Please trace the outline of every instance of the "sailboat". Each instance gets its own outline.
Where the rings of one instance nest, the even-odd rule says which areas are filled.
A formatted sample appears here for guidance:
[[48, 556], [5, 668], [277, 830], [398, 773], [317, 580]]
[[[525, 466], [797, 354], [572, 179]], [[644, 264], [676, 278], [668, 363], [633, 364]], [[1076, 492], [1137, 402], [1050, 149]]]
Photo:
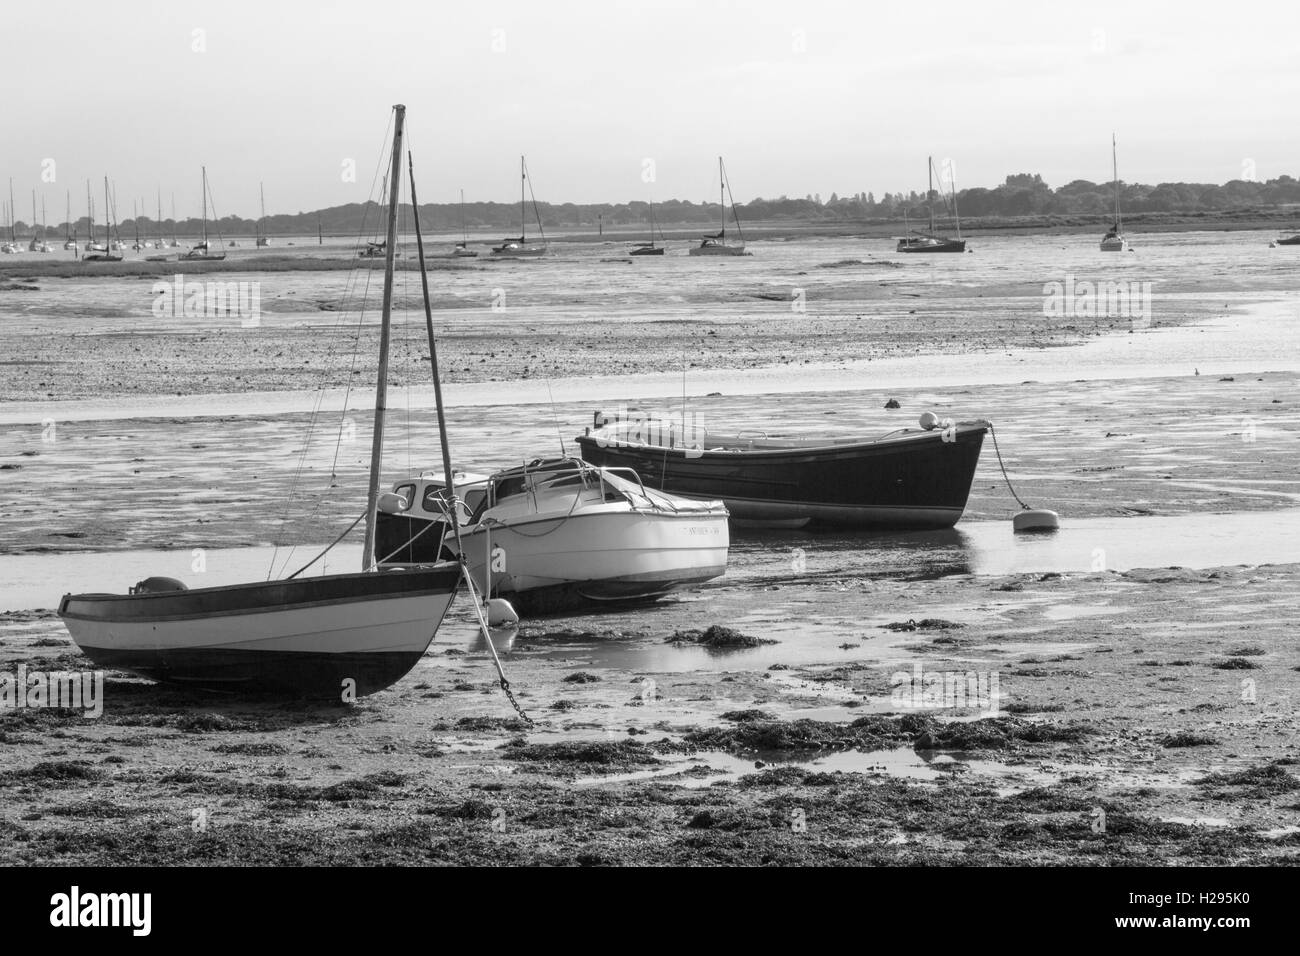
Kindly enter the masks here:
[[171, 194], [172, 230], [172, 235], [167, 244], [167, 248], [179, 248], [179, 243], [176, 234], [176, 214], [174, 192]]
[[71, 220], [70, 205], [70, 190], [66, 190], [65, 231], [65, 238], [64, 249], [75, 252], [77, 248], [76, 227]]
[[960, 253], [966, 251], [966, 241], [960, 237], [960, 222], [956, 210], [956, 200], [955, 187], [952, 194], [954, 222], [958, 238], [951, 238], [937, 235], [935, 231], [933, 175], [934, 169], [932, 157], [928, 157], [928, 181], [927, 202], [929, 214], [929, 232], [906, 236], [898, 240], [897, 251], [908, 253]]
[[0, 251], [7, 255], [19, 251], [18, 240], [17, 236], [13, 231], [13, 177], [9, 177], [9, 203], [8, 214], [5, 219], [9, 226], [9, 241], [0, 246]]
[[[540, 244], [529, 244], [526, 237], [526, 206], [525, 189], [528, 184], [528, 177], [525, 163], [525, 159], [522, 155], [520, 160], [521, 176], [521, 236], [517, 239], [511, 238], [503, 240], [501, 245], [492, 247], [492, 256], [519, 258], [534, 258], [546, 255], [547, 247], [539, 216], [538, 221], [539, 232], [542, 232]], [[536, 201], [534, 197], [534, 211], [536, 216]]]
[[456, 245], [453, 251], [453, 256], [458, 257], [477, 257], [477, 251], [468, 249], [468, 236], [467, 227], [464, 209], [464, 196], [463, 188], [460, 192], [460, 208], [462, 223], [462, 241]]
[[[211, 250], [207, 231], [208, 188], [206, 177], [206, 169], [205, 165], [202, 169], [202, 240], [185, 253], [181, 254], [178, 258], [183, 261], [206, 260], [218, 261], [226, 258], [225, 252]], [[218, 233], [218, 248], [220, 248], [220, 233]]]
[[[651, 201], [649, 210], [651, 225], [649, 243], [639, 243], [629, 250], [629, 256], [646, 256], [663, 255], [666, 249], [665, 245], [656, 245], [655, 241], [656, 225], [654, 217], [653, 201]], [[663, 239], [662, 232], [658, 235]]]
[[[220, 689], [258, 691], [296, 697], [345, 699], [382, 690], [404, 677], [427, 650], [454, 596], [463, 572], [456, 563], [444, 562], [407, 569], [379, 570], [376, 561], [374, 529], [381, 505], [380, 484], [395, 257], [386, 256], [375, 411], [362, 564], [360, 572], [191, 589], [172, 579], [149, 578], [125, 595], [97, 594], [64, 595], [58, 612], [81, 651], [98, 665], [127, 670], [152, 679]], [[394, 126], [387, 248], [391, 250], [396, 233], [405, 107], [397, 105]], [[445, 444], [445, 426], [440, 415], [440, 430]]]
[[256, 231], [256, 247], [263, 247], [269, 246], [269, 239], [266, 234], [265, 221], [266, 216], [265, 211], [264, 192], [264, 188], [263, 184], [259, 183], [260, 202], [261, 216], [257, 224]]
[[86, 253], [99, 253], [108, 252], [107, 236], [104, 244], [97, 242], [95, 238], [95, 216], [90, 181], [87, 179], [88, 239], [85, 248]]
[[9, 240], [0, 245], [0, 253], [7, 254], [13, 254], [19, 252], [19, 247], [16, 241], [13, 219], [12, 178], [10, 181], [10, 202], [6, 210], [6, 224], [8, 228]]
[[107, 244], [113, 233], [113, 226], [110, 220], [111, 205], [109, 199], [109, 189], [107, 176], [105, 178], [106, 239], [106, 245], [98, 245], [94, 242], [93, 231], [93, 217], [91, 224], [91, 241], [87, 247], [87, 254], [82, 257], [83, 262], [120, 262], [124, 258], [110, 250]]
[[[167, 242], [163, 234], [163, 228], [161, 214], [161, 193], [158, 189], [157, 198], [157, 218], [156, 222], [157, 232], [157, 238], [155, 242], [155, 247], [160, 250], [167, 248]], [[169, 257], [166, 253], [146, 257], [146, 261], [159, 262], [163, 262], [168, 261]]]
[[[745, 251], [745, 243], [738, 215], [725, 172], [722, 157], [718, 157], [720, 184], [721, 229], [718, 234], [704, 236], [700, 245], [687, 251], [693, 256], [716, 255], [740, 256], [750, 254]], [[732, 216], [735, 222], [738, 241], [728, 242], [726, 235], [726, 200], [731, 197]]]
[[1120, 184], [1117, 171], [1117, 148], [1114, 133], [1112, 139], [1112, 148], [1114, 195], [1114, 216], [1113, 225], [1100, 242], [1100, 251], [1127, 251], [1129, 247], [1127, 241], [1122, 232], [1122, 222], [1120, 214]]
[[139, 232], [139, 211], [137, 202], [133, 200], [133, 225], [135, 234], [132, 249], [137, 252], [147, 248], [149, 244], [146, 242], [142, 244]]
[[33, 206], [33, 218], [32, 237], [28, 245], [28, 252], [46, 253], [52, 252], [52, 248], [45, 239], [45, 228], [43, 224], [45, 219], [43, 203], [39, 229], [36, 214], [36, 194], [34, 189], [32, 194]]

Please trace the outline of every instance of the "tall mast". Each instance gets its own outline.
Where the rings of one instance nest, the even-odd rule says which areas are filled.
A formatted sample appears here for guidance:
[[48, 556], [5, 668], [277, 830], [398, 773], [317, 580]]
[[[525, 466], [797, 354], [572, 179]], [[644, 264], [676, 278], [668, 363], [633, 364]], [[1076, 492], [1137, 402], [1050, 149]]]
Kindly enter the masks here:
[[927, 157], [928, 165], [928, 181], [927, 200], [929, 211], [929, 231], [932, 236], [935, 232], [934, 221], [933, 198], [933, 183], [932, 179], [933, 171], [933, 164], [932, 157]]
[[1119, 190], [1119, 185], [1117, 169], [1117, 148], [1115, 135], [1113, 132], [1112, 137], [1113, 171], [1114, 194], [1115, 223], [1117, 234], [1121, 228], [1120, 217]]
[[71, 221], [70, 210], [70, 189], [65, 189], [65, 235], [67, 240], [72, 240], [74, 228]]
[[172, 232], [173, 233], [172, 240], [173, 247], [178, 244], [176, 233], [176, 215], [174, 193], [173, 191], [171, 194], [171, 207], [173, 227]]
[[389, 344], [398, 205], [400, 198], [401, 153], [405, 112], [404, 104], [394, 105], [395, 117], [391, 169], [389, 180], [389, 200], [387, 233], [385, 247], [385, 271], [381, 318], [379, 366], [378, 370], [365, 531], [362, 560], [362, 570], [369, 570], [376, 562], [375, 547], [380, 475], [381, 476]]
[[206, 250], [208, 244], [206, 228], [206, 201], [207, 197], [206, 174], [206, 166], [201, 166], [202, 176], [202, 240], [203, 246]]
[[467, 226], [464, 208], [464, 199], [463, 188], [460, 191], [460, 208], [462, 223], [463, 245], [467, 244], [468, 237], [467, 232]]
[[[445, 415], [438, 364], [437, 349], [433, 326], [427, 274], [425, 263], [412, 158], [408, 152], [408, 163], [414, 223], [420, 267], [426, 322], [426, 329], [429, 346], [440, 441], [449, 514], [457, 544], [457, 553], [462, 553], [461, 548], [458, 510], [456, 506], [456, 493], [447, 433]], [[490, 584], [491, 571], [490, 566], [486, 572]]]
[[521, 244], [526, 237], [525, 190], [526, 178], [525, 159], [521, 154]]
[[112, 251], [111, 205], [109, 198], [109, 187], [106, 175], [104, 180], [105, 190], [106, 216], [106, 240], [105, 245], [108, 252]]
[[9, 184], [9, 210], [10, 242], [16, 242], [15, 224], [16, 214], [16, 209], [13, 194], [13, 186], [12, 177], [10, 177]]
[[261, 217], [258, 224], [258, 238], [264, 238], [265, 234], [265, 227], [264, 223], [265, 217], [264, 188], [264, 184], [260, 182], [259, 185]]
[[722, 157], [719, 156], [720, 203], [721, 223], [721, 233], [723, 238], [725, 238], [725, 182]]
[[33, 212], [32, 235], [33, 240], [35, 240], [37, 233], [37, 222], [36, 192], [33, 188], [32, 195]]
[[88, 178], [87, 183], [88, 237], [88, 244], [87, 251], [90, 251], [89, 247], [93, 245], [95, 241], [95, 228], [90, 181]]
[[161, 210], [161, 192], [159, 187], [157, 191], [157, 215], [158, 249], [164, 248], [165, 242], [162, 229]]

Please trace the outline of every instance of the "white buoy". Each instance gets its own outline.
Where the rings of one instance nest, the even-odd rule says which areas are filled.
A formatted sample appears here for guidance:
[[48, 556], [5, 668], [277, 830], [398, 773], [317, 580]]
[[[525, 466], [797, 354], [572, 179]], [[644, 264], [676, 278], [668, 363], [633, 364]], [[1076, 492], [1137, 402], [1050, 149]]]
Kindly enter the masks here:
[[1045, 509], [1025, 509], [1015, 515], [1013, 519], [1013, 533], [1053, 531], [1059, 529], [1059, 517], [1056, 512]]
[[519, 624], [519, 616], [509, 601], [501, 598], [487, 600], [487, 620], [490, 627], [513, 626]]

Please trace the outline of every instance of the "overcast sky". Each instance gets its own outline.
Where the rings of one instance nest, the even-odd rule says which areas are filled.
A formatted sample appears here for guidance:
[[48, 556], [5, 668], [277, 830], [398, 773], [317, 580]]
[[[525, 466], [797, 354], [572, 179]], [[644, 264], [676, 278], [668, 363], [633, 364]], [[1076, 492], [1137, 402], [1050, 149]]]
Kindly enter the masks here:
[[[259, 180], [265, 182], [268, 211], [291, 213], [368, 197], [392, 103], [406, 103], [422, 201], [511, 200], [516, 196], [518, 155], [526, 153], [538, 200], [584, 202], [716, 197], [716, 155], [724, 155], [736, 199], [924, 189], [926, 155], [952, 160], [958, 188], [996, 185], [1012, 172], [1039, 172], [1053, 187], [1078, 178], [1109, 181], [1111, 131], [1118, 136], [1121, 179], [1151, 183], [1300, 175], [1300, 8], [1290, 4], [997, 2], [835, 3], [806, 0], [511, 0], [324, 2], [320, 0], [6, 2], [3, 20], [6, 85], [0, 116], [0, 177], [13, 177], [20, 220], [30, 218], [31, 189], [41, 188], [52, 221], [63, 220], [65, 189], [71, 189], [74, 215], [84, 213], [86, 177], [116, 181], [119, 220], [129, 216], [132, 198], [176, 197], [178, 215], [198, 214], [200, 165], [206, 163], [219, 214], [256, 215]], [[355, 182], [344, 179], [346, 161], [355, 160]]]

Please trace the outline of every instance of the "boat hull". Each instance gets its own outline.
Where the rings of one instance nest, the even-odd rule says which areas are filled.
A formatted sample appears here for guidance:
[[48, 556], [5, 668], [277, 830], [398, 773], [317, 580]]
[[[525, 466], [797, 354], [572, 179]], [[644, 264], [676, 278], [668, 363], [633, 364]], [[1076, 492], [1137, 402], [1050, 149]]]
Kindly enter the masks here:
[[942, 239], [905, 239], [898, 241], [897, 251], [907, 253], [962, 253], [966, 251], [966, 240]]
[[[652, 600], [677, 589], [699, 584], [726, 573], [729, 533], [725, 509], [670, 513], [605, 510], [571, 515], [533, 516], [489, 529], [478, 527], [462, 529], [461, 539], [471, 576], [483, 584], [488, 546], [493, 553], [492, 593], [509, 598], [522, 613], [548, 613], [602, 602]], [[449, 533], [445, 539], [448, 552], [455, 552], [454, 538]], [[412, 556], [429, 559], [433, 544]], [[436, 542], [440, 528], [423, 537]], [[415, 524], [425, 519], [403, 518]]]
[[663, 256], [666, 250], [662, 247], [655, 248], [636, 248], [629, 251], [628, 255], [633, 256]]
[[952, 528], [964, 512], [988, 423], [960, 423], [948, 442], [940, 430], [909, 433], [894, 439], [829, 444], [760, 442], [755, 450], [692, 451], [613, 440], [596, 435], [578, 436], [583, 459], [595, 465], [633, 468], [647, 485], [682, 497], [724, 500], [736, 526], [813, 526], [902, 529]]
[[386, 688], [406, 674], [424, 654], [452, 599], [460, 578], [457, 566], [445, 564], [432, 568], [323, 576], [244, 585], [128, 595], [93, 594], [65, 595], [58, 611], [77, 646], [97, 665], [129, 671], [151, 679], [207, 688], [338, 700], [349, 691], [360, 697]]
[[1280, 246], [1300, 246], [1300, 235], [1276, 239], [1276, 244]]
[[1127, 239], [1122, 238], [1117, 238], [1113, 239], [1103, 239], [1099, 245], [1100, 251], [1115, 252], [1122, 252], [1127, 251], [1128, 247]]
[[747, 254], [744, 246], [712, 245], [694, 247], [688, 250], [688, 254], [692, 256], [743, 256]]

